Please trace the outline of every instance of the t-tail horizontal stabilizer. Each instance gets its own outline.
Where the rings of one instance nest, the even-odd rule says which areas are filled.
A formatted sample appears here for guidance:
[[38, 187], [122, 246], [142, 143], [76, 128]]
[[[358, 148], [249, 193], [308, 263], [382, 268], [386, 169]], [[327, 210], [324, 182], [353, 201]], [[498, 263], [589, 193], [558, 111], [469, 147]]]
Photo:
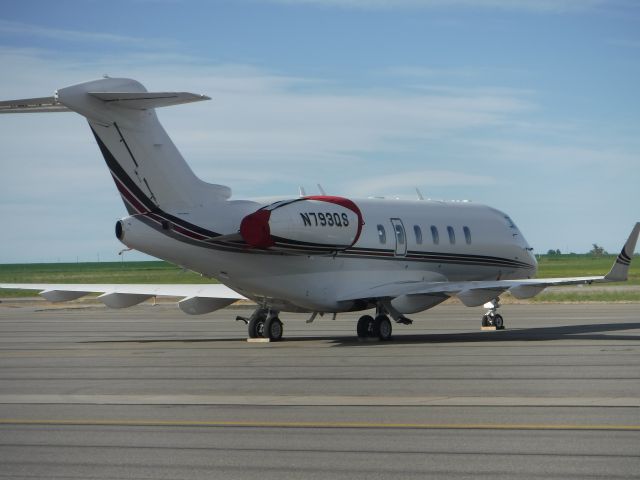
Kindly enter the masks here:
[[[110, 105], [137, 110], [144, 110], [206, 100], [210, 100], [209, 96], [184, 92], [87, 92], [87, 94]], [[4, 101], [0, 102], [0, 113], [31, 113], [54, 112], [67, 112], [71, 110], [59, 101], [57, 95], [53, 96]]]
[[88, 92], [89, 95], [99, 99], [111, 105], [132, 109], [141, 110], [145, 110], [151, 108], [156, 108], [200, 101], [211, 99], [207, 96], [185, 92]]
[[57, 96], [52, 96], [50, 97], [43, 97], [24, 99], [1, 101], [0, 104], [0, 113], [30, 113], [53, 112], [61, 112], [72, 111], [57, 100]]

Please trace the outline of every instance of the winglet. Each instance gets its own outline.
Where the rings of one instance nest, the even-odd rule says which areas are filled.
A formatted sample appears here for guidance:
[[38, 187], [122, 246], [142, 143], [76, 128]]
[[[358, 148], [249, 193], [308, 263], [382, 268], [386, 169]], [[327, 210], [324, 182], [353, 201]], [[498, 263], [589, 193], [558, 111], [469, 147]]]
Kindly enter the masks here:
[[628, 277], [628, 272], [640, 231], [640, 222], [635, 224], [635, 225], [630, 235], [617, 258], [610, 271], [605, 277], [605, 281], [626, 281]]

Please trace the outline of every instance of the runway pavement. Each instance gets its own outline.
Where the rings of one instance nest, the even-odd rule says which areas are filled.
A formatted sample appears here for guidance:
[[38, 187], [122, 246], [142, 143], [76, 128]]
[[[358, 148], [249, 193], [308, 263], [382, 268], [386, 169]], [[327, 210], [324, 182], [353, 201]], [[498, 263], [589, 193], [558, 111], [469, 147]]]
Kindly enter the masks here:
[[246, 343], [244, 325], [232, 319], [248, 311], [230, 309], [200, 317], [187, 317], [174, 307], [145, 305], [117, 312], [99, 307], [59, 309], [45, 303], [23, 306], [1, 303], [0, 308], [0, 478], [166, 479], [402, 478], [638, 478], [640, 470], [640, 305], [509, 305], [502, 308], [507, 331], [480, 332], [481, 311], [451, 304], [414, 316], [414, 326], [394, 326], [394, 342], [358, 342], [355, 338], [355, 314], [340, 315], [335, 322], [326, 317], [308, 325], [297, 315], [284, 315], [286, 341], [268, 344]]

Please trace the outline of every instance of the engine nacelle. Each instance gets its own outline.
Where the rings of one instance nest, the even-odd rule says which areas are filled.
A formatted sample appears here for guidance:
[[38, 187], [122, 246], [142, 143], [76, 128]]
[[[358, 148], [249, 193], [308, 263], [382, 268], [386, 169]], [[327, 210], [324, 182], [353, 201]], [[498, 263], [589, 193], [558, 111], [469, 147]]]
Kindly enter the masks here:
[[243, 218], [240, 227], [240, 233], [245, 242], [251, 247], [256, 248], [280, 250], [302, 253], [326, 253], [347, 249], [356, 243], [360, 235], [364, 223], [361, 211], [353, 201], [342, 197], [328, 196], [310, 196], [297, 199], [278, 202], [262, 208]]
[[147, 222], [152, 222], [149, 220], [146, 221], [146, 215], [133, 215], [122, 219], [116, 222], [115, 229], [116, 237], [125, 245], [130, 248], [148, 253], [150, 249], [165, 248], [170, 241], [167, 237], [158, 234]]

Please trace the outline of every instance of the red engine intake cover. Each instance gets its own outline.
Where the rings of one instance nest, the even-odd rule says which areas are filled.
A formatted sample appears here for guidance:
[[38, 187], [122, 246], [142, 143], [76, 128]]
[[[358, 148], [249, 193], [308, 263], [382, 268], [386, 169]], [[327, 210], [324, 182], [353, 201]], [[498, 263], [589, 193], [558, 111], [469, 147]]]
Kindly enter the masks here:
[[274, 242], [271, 236], [269, 224], [269, 219], [271, 214], [270, 210], [261, 209], [244, 217], [240, 226], [240, 234], [249, 246], [257, 248], [268, 248], [274, 245]]

